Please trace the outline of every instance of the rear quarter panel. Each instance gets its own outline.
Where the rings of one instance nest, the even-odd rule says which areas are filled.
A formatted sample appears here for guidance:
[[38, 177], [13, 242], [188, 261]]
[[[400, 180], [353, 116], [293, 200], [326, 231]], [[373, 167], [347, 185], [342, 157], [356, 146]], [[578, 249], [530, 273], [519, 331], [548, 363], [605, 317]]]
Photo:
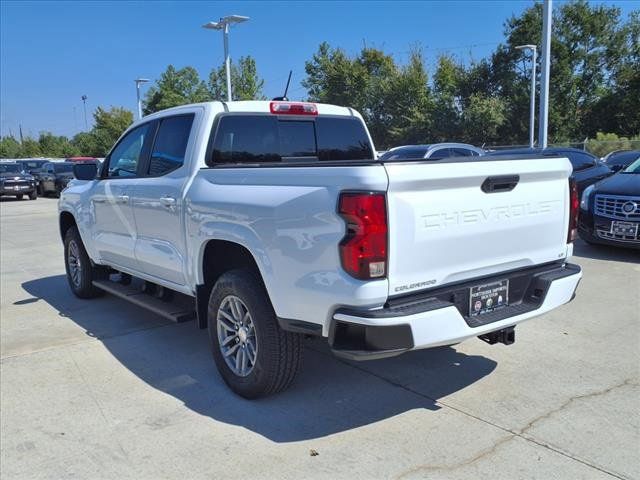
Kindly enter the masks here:
[[187, 196], [186, 221], [187, 237], [190, 245], [195, 283], [203, 283], [202, 260], [206, 242], [212, 239], [226, 240], [240, 244], [251, 252], [259, 268], [276, 313], [279, 317], [323, 324], [325, 335], [334, 309], [342, 305], [379, 307], [386, 301], [388, 290], [387, 280], [363, 282], [352, 278], [342, 270], [337, 246], [345, 234], [345, 222], [336, 214], [339, 192], [346, 190], [385, 191], [387, 187], [387, 177], [383, 165], [334, 167], [330, 166], [310, 167], [215, 168], [201, 169], [195, 177]]

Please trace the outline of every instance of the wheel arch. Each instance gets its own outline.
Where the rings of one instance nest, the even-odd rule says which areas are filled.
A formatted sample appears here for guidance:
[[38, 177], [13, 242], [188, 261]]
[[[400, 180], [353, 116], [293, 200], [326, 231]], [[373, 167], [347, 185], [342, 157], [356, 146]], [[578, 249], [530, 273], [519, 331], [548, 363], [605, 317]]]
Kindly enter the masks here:
[[59, 228], [62, 241], [64, 241], [67, 232], [70, 228], [74, 227], [78, 227], [77, 223], [73, 214], [67, 211], [62, 211], [59, 216]]
[[199, 257], [198, 268], [198, 284], [196, 288], [197, 318], [197, 326], [202, 329], [207, 328], [207, 307], [211, 290], [216, 281], [223, 273], [235, 269], [246, 269], [254, 273], [268, 292], [263, 273], [255, 256], [251, 250], [240, 243], [228, 240], [218, 239], [209, 239], [202, 245]]

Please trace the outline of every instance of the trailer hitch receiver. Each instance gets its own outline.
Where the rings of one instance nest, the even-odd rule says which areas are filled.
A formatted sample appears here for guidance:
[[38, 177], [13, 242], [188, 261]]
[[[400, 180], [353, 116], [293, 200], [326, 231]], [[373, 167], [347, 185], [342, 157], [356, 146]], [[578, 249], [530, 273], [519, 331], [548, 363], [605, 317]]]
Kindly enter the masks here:
[[503, 343], [501, 344], [510, 345], [515, 342], [515, 327], [512, 326], [496, 331], [481, 335], [478, 338], [490, 344]]

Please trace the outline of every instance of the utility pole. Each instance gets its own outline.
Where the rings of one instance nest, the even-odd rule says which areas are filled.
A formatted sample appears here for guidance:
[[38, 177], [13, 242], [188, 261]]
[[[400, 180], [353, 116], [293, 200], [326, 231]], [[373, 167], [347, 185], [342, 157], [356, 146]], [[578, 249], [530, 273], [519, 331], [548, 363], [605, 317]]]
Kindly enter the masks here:
[[551, 33], [552, 29], [552, 15], [553, 7], [552, 0], [544, 0], [543, 9], [542, 49], [541, 68], [540, 108], [539, 113], [539, 126], [538, 139], [540, 148], [547, 148], [548, 144], [548, 114], [549, 92], [550, 64]]
[[143, 115], [142, 114], [142, 104], [140, 94], [140, 85], [144, 83], [149, 82], [149, 79], [143, 78], [138, 78], [134, 80], [134, 81], [136, 85], [137, 103], [138, 120], [139, 119], [141, 119]]
[[85, 131], [88, 131], [88, 127], [87, 114], [86, 105], [87, 95], [82, 95], [81, 98], [83, 102], [84, 110], [85, 129]]
[[203, 28], [223, 31], [223, 38], [226, 76], [227, 94], [227, 100], [232, 102], [231, 75], [230, 60], [228, 44], [228, 38], [230, 25], [234, 23], [240, 23], [249, 20], [249, 17], [236, 15], [231, 15], [229, 16], [223, 17], [217, 22], [209, 22], [206, 24], [202, 25]]

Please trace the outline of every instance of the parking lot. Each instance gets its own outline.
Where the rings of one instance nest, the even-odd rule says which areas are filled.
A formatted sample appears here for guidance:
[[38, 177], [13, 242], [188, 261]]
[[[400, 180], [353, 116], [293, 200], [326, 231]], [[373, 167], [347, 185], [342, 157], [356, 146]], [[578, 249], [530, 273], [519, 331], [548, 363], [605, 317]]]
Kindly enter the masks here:
[[505, 478], [640, 478], [640, 256], [635, 252], [577, 243], [574, 260], [583, 267], [584, 277], [574, 302], [518, 327], [514, 346], [490, 346], [476, 339], [453, 347], [414, 352], [400, 357], [366, 363], [351, 363], [335, 358], [321, 340], [307, 340], [304, 369], [292, 388], [280, 395], [252, 402], [234, 396], [220, 379], [212, 360], [205, 332], [197, 330], [192, 322], [171, 325], [153, 314], [110, 296], [85, 302], [72, 296], [66, 282], [54, 199], [41, 198], [36, 201], [1, 201], [1, 469], [3, 478], [293, 478]]

